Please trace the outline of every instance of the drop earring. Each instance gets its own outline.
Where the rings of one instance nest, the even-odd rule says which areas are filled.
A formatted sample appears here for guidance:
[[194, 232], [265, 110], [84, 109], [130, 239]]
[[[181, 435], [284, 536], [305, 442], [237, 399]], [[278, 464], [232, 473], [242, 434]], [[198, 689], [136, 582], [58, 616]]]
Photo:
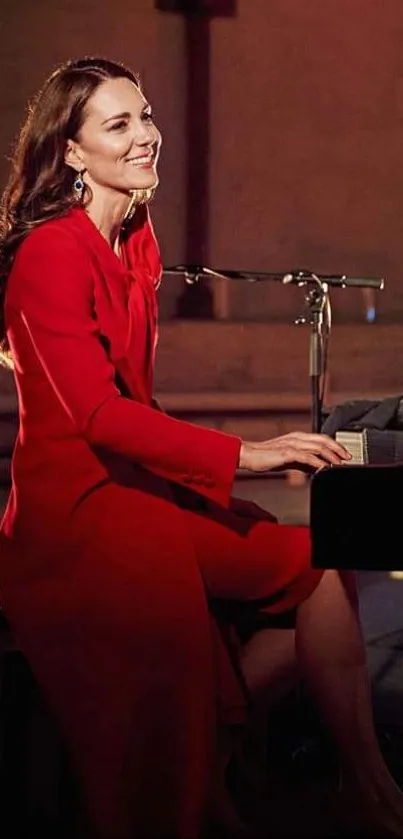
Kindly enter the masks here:
[[85, 169], [77, 172], [73, 184], [73, 188], [76, 200], [81, 202], [85, 188], [85, 184], [82, 176], [85, 170]]
[[135, 189], [131, 191], [131, 198], [129, 206], [126, 211], [124, 218], [124, 222], [130, 221], [134, 215], [137, 207], [146, 204], [150, 202], [154, 196], [157, 187], [150, 187], [152, 188]]

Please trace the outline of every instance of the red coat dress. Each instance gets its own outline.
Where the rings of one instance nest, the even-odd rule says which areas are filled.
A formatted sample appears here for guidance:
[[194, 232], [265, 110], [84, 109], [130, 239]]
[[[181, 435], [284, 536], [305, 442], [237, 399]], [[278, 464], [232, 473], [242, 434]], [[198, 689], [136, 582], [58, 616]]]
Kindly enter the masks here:
[[60, 219], [43, 223], [30, 233], [18, 250], [6, 291], [6, 319], [14, 360], [21, 423], [12, 462], [12, 486], [0, 533], [0, 591], [2, 604], [64, 735], [96, 839], [194, 839], [199, 835], [211, 771], [218, 714], [228, 720], [242, 717], [245, 699], [209, 604], [216, 599], [252, 603], [259, 597], [259, 608], [277, 612], [294, 607], [314, 589], [322, 573], [310, 569], [308, 531], [238, 516], [228, 508], [241, 443], [238, 438], [171, 418], [158, 409], [152, 398], [154, 352], [156, 344], [156, 288], [161, 272], [159, 252], [146, 209], [137, 212], [120, 261], [82, 208], [76, 208]]

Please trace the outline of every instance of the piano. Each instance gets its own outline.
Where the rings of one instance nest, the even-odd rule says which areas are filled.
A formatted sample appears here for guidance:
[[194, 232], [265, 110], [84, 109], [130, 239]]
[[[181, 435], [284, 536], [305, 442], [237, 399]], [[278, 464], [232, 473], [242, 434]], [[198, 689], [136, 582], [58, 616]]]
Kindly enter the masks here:
[[[400, 538], [403, 534], [403, 460], [394, 463], [354, 464], [327, 467], [319, 471], [311, 478], [310, 493], [310, 525], [312, 541], [312, 565], [317, 568], [386, 571], [403, 570], [403, 550], [400, 546]], [[401, 521], [399, 502], [402, 497]]]

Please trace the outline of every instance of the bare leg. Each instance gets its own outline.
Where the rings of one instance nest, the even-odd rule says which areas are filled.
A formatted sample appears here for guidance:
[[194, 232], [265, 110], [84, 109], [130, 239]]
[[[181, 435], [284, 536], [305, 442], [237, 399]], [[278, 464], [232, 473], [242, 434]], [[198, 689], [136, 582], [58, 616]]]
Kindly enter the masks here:
[[274, 705], [294, 686], [298, 678], [298, 666], [296, 658], [295, 637], [295, 631], [291, 629], [272, 629], [258, 631], [243, 648], [241, 658], [241, 667], [249, 690], [256, 704], [265, 705], [266, 708]]
[[268, 629], [257, 632], [242, 649], [241, 665], [243, 673], [252, 701], [252, 709], [247, 727], [238, 731], [223, 728], [219, 730], [217, 768], [212, 805], [213, 821], [223, 834], [233, 837], [256, 836], [256, 829], [244, 824], [240, 819], [226, 785], [225, 774], [230, 759], [236, 754], [242, 773], [242, 778], [253, 792], [255, 816], [257, 807], [265, 812], [267, 804], [267, 720], [269, 709], [291, 690], [298, 678], [295, 651], [295, 630]]
[[255, 635], [244, 649], [241, 663], [243, 672], [254, 702], [254, 711], [246, 742], [246, 763], [248, 752], [256, 772], [255, 781], [264, 787], [265, 753], [265, 727], [268, 709], [286, 693], [301, 674], [333, 739], [339, 758], [346, 784], [354, 797], [355, 810], [361, 803], [362, 823], [366, 819], [374, 831], [387, 829], [394, 836], [403, 836], [403, 795], [386, 766], [379, 745], [373, 720], [370, 684], [366, 658], [365, 644], [361, 630], [354, 573], [341, 573], [329, 570], [325, 572], [317, 589], [298, 609], [295, 636], [292, 630], [266, 630]]
[[297, 618], [296, 637], [297, 658], [303, 675], [334, 740], [349, 785], [354, 787], [362, 805], [362, 814], [366, 813], [374, 830], [386, 829], [396, 836], [403, 836], [403, 795], [386, 767], [377, 738], [374, 724], [364, 639], [361, 632], [354, 573], [325, 572], [320, 583], [309, 599], [300, 605]]
[[[335, 571], [324, 571], [316, 590], [297, 607], [296, 634], [296, 649], [299, 668], [340, 753], [340, 760], [359, 790], [363, 801], [377, 811], [377, 825], [389, 826], [395, 834], [403, 836], [403, 797], [384, 763], [377, 739], [373, 721], [364, 641], [361, 633], [354, 575], [342, 575]], [[226, 511], [219, 511], [206, 517], [189, 515], [189, 524], [200, 561], [207, 590], [212, 598], [259, 600], [277, 584], [279, 591], [286, 590], [290, 576], [287, 563], [296, 551], [298, 561], [292, 567], [297, 591], [309, 568], [309, 533], [306, 528], [285, 528], [284, 532], [267, 522], [259, 521], [246, 525], [241, 537], [232, 520], [229, 528]], [[245, 657], [243, 664], [245, 673], [248, 665]], [[284, 601], [292, 602], [292, 595]]]
[[295, 687], [299, 679], [298, 663], [296, 658], [295, 631], [291, 629], [274, 629], [259, 630], [242, 649], [241, 665], [243, 674], [251, 696], [252, 704], [250, 719], [241, 745], [242, 755], [241, 759], [243, 770], [253, 788], [257, 801], [261, 800], [262, 806], [267, 793], [267, 746], [269, 711], [273, 707]]

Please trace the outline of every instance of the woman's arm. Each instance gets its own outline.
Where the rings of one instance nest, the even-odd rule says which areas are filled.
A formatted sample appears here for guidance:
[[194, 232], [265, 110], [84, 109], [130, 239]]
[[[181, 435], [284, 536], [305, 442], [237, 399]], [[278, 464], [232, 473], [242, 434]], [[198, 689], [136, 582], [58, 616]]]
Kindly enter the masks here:
[[[162, 412], [122, 396], [114, 383], [115, 370], [100, 341], [99, 326], [93, 316], [93, 290], [92, 267], [85, 249], [77, 239], [55, 222], [40, 227], [25, 240], [18, 253], [9, 281], [6, 307], [22, 320], [40, 363], [57, 396], [79, 431], [91, 446], [107, 448], [124, 455], [163, 477], [189, 487], [222, 505], [228, 505], [236, 468], [238, 464], [241, 441], [236, 437], [172, 418]], [[10, 341], [13, 346], [13, 336], [10, 328]]]

